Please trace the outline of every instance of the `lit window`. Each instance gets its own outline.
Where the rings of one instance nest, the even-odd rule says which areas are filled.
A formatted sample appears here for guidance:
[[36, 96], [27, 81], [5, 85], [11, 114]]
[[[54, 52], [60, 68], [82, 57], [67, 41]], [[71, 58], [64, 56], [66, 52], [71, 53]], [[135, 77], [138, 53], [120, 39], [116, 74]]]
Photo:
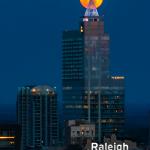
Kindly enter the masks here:
[[82, 25], [80, 28], [80, 32], [83, 33], [84, 32], [83, 27]]

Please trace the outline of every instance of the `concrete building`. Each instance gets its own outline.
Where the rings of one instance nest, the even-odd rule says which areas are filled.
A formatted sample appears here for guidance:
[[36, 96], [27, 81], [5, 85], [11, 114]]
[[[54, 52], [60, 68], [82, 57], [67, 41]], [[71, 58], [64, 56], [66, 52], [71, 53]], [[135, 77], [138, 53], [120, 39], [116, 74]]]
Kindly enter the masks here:
[[90, 124], [86, 121], [82, 120], [69, 120], [66, 125], [67, 129], [66, 132], [67, 130], [67, 135], [69, 135], [65, 137], [67, 138], [66, 140], [68, 141], [65, 141], [69, 144], [76, 145], [81, 145], [87, 142], [87, 140], [94, 140], [95, 138], [95, 126], [94, 124]]

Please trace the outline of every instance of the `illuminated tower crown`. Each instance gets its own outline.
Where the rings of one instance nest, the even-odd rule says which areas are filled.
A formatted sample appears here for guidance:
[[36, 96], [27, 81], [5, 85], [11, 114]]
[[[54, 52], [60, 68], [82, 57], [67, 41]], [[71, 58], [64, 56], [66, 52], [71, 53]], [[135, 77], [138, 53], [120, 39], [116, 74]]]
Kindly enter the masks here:
[[90, 0], [90, 1], [87, 8], [85, 13], [85, 17], [99, 16], [97, 9], [93, 0]]

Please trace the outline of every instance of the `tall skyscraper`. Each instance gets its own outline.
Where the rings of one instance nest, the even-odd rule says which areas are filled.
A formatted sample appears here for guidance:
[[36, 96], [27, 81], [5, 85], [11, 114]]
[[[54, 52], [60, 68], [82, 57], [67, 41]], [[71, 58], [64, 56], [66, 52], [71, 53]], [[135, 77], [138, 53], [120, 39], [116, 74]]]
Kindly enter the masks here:
[[89, 121], [89, 123], [96, 123], [97, 137], [99, 140], [104, 136], [108, 136], [115, 132], [119, 136], [123, 133], [124, 115], [124, 77], [116, 76], [112, 77], [110, 73], [109, 60], [109, 43], [110, 39], [108, 34], [105, 33], [104, 26], [104, 22], [103, 18], [99, 16], [98, 12], [94, 3], [93, 0], [91, 0], [87, 7], [85, 15], [81, 20], [79, 29], [75, 31], [64, 31], [63, 34], [63, 93], [64, 115], [64, 120], [80, 119], [84, 119]]
[[77, 30], [78, 31], [64, 31], [63, 36], [63, 96], [64, 110], [64, 114], [65, 120], [76, 119], [81, 119], [83, 101], [82, 101], [84, 93], [84, 48], [84, 44], [83, 33]]
[[43, 147], [48, 147], [56, 145], [58, 141], [58, 124], [57, 99], [57, 95], [54, 89], [48, 86], [35, 86], [37, 87], [30, 86], [26, 86], [18, 89], [17, 104], [17, 114], [18, 124], [21, 126], [22, 136], [21, 144], [22, 148], [21, 150], [25, 150], [30, 149], [37, 150]]

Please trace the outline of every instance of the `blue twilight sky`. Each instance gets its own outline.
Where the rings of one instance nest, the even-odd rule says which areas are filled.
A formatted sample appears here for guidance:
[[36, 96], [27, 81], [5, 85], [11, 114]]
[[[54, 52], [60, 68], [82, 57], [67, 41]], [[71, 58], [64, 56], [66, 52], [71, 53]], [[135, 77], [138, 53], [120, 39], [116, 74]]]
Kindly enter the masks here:
[[[62, 30], [67, 29], [78, 28], [79, 18], [83, 15], [85, 10], [81, 6], [78, 0], [4, 0], [0, 0], [0, 117], [6, 115], [11, 117], [15, 114], [15, 110], [17, 87], [20, 86], [34, 84], [49, 84], [57, 87], [58, 91], [60, 92], [61, 52], [61, 42]], [[111, 62], [112, 70], [117, 73], [122, 74], [127, 76], [126, 83], [126, 99], [127, 111], [132, 118], [135, 114], [139, 117], [145, 116], [150, 108], [150, 58], [150, 8], [149, 10], [150, 0], [104, 0], [104, 4], [99, 10], [100, 14], [105, 16], [105, 30], [110, 34], [111, 40]], [[7, 106], [9, 109], [5, 110]]]

